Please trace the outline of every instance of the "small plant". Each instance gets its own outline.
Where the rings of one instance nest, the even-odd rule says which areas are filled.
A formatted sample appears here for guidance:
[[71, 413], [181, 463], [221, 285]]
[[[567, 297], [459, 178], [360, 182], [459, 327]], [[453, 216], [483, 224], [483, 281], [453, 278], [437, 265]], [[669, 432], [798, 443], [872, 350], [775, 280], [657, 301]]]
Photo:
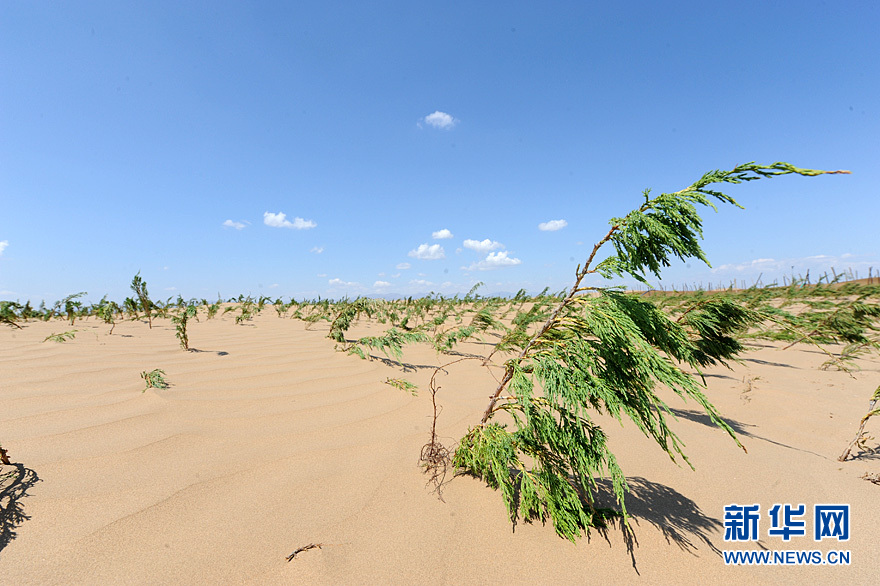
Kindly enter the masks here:
[[[342, 348], [347, 352], [358, 356], [363, 359], [367, 359], [368, 355], [364, 348], [372, 349], [382, 351], [387, 357], [392, 358], [400, 365], [403, 351], [403, 345], [407, 343], [428, 341], [428, 336], [422, 332], [413, 332], [401, 331], [392, 327], [381, 336], [373, 336], [363, 337], [351, 344]], [[342, 337], [342, 330], [338, 333]]]
[[187, 331], [187, 325], [189, 318], [195, 317], [197, 321], [197, 307], [194, 305], [185, 305], [176, 316], [172, 317], [172, 321], [175, 325], [176, 333], [176, 337], [179, 339], [181, 347], [185, 350], [189, 350], [188, 336]]
[[56, 304], [56, 311], [63, 311], [70, 322], [70, 325], [74, 325], [74, 321], [77, 315], [78, 310], [82, 309], [82, 302], [77, 300], [80, 297], [86, 295], [86, 292], [81, 292], [67, 296]]
[[870, 418], [876, 415], [880, 415], [880, 407], [877, 406], [878, 401], [880, 401], [880, 386], [878, 386], [871, 398], [868, 411], [861, 420], [857, 433], [855, 437], [837, 460], [843, 462], [849, 457], [853, 448], [856, 447], [863, 451], [867, 451], [866, 441], [873, 439], [865, 433], [865, 427]]
[[115, 320], [117, 314], [122, 313], [120, 308], [114, 301], [106, 301], [106, 295], [95, 309], [95, 314], [107, 324], [111, 326], [109, 333], [111, 336], [116, 325]]
[[16, 328], [21, 329], [21, 325], [17, 323], [19, 316], [15, 311], [22, 308], [18, 303], [6, 301], [0, 301], [0, 323], [2, 323]]
[[221, 305], [222, 301], [218, 299], [219, 300], [212, 304], [208, 304], [207, 300], [203, 300], [203, 304], [207, 310], [207, 319], [211, 319], [215, 317]]
[[140, 276], [138, 272], [134, 277], [131, 283], [131, 288], [137, 296], [140, 302], [141, 307], [148, 320], [150, 330], [152, 326], [151, 320], [152, 316], [152, 308], [153, 304], [149, 297], [146, 283]]
[[123, 303], [124, 311], [129, 314], [129, 318], [135, 320], [139, 319], [138, 310], [139, 312], [138, 302], [131, 297], [127, 297]]
[[[235, 317], [235, 324], [239, 325], [246, 321], [250, 321], [253, 317], [255, 313], [255, 307], [253, 302], [249, 297], [241, 302], [240, 310], [240, 314]], [[256, 310], [257, 314], [259, 310]]]
[[166, 389], [170, 386], [164, 377], [165, 373], [162, 369], [155, 369], [149, 372], [143, 371], [140, 376], [145, 381], [146, 385], [142, 392], [145, 392], [148, 388]]
[[341, 308], [331, 323], [330, 330], [328, 337], [339, 343], [345, 343], [345, 339], [344, 334], [349, 328], [352, 322], [362, 313], [371, 316], [373, 308], [373, 303], [370, 299], [364, 298], [359, 298], [351, 302], [343, 302], [339, 304]]
[[418, 386], [406, 380], [397, 378], [392, 378], [388, 377], [384, 382], [389, 385], [398, 389], [403, 390], [409, 393], [413, 396], [417, 396], [418, 392]]
[[54, 333], [46, 337], [42, 342], [51, 341], [61, 343], [71, 339], [74, 339], [75, 335], [79, 330], [70, 330], [70, 331], [54, 334]]

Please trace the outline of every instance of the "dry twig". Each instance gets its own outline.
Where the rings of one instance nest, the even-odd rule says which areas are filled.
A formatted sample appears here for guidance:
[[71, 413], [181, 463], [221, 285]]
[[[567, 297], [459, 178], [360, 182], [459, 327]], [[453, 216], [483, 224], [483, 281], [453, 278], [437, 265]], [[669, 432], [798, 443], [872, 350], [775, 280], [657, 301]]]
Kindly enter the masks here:
[[288, 562], [292, 561], [298, 554], [304, 551], [317, 548], [320, 549], [326, 544], [320, 543], [311, 543], [307, 545], [299, 548], [294, 551], [288, 556], [286, 558]]

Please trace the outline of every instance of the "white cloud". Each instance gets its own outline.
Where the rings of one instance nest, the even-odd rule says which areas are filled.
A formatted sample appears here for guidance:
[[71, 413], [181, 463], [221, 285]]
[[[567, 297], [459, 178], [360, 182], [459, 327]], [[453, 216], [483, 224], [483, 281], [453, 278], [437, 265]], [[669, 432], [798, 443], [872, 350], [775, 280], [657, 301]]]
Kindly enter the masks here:
[[433, 285], [433, 283], [429, 281], [422, 279], [418, 279], [414, 280], [412, 280], [408, 283], [411, 285], [424, 286], [429, 286]]
[[387, 287], [391, 285], [391, 283], [386, 281], [385, 281], [378, 280], [374, 282], [373, 287], [376, 288], [382, 288]]
[[322, 273], [315, 275], [319, 278], [326, 278], [327, 276], [327, 274], [325, 273]]
[[293, 223], [286, 219], [286, 214], [282, 212], [277, 213], [264, 212], [264, 224], [271, 227], [302, 229], [310, 229], [315, 227], [318, 225], [311, 220], [305, 220], [299, 217], [295, 217]]
[[294, 217], [293, 227], [296, 229], [309, 229], [314, 228], [318, 225], [314, 221], [310, 220], [305, 220], [299, 217]]
[[408, 256], [424, 260], [436, 260], [445, 258], [445, 251], [440, 244], [429, 245], [426, 243], [419, 245], [419, 247], [409, 252]]
[[423, 121], [427, 124], [435, 128], [444, 129], [450, 129], [458, 122], [454, 117], [447, 113], [440, 111], [436, 111], [424, 117]]
[[342, 280], [338, 278], [333, 278], [328, 281], [328, 284], [332, 287], [358, 287], [360, 283], [354, 282], [347, 282]]
[[[745, 262], [736, 264], [726, 264], [712, 269], [713, 273], [728, 271], [734, 271], [741, 272], [756, 268], [767, 269], [782, 269], [785, 263], [781, 261], [777, 261], [771, 258], [760, 258]], [[825, 258], [823, 254], [818, 257], [807, 257], [802, 260], [811, 260]]]
[[432, 239], [448, 239], [453, 238], [453, 234], [449, 230], [444, 228], [438, 231], [432, 232]]
[[470, 239], [466, 239], [463, 243], [464, 248], [467, 248], [482, 253], [486, 253], [500, 248], [504, 248], [504, 245], [496, 241], [492, 241], [488, 239], [485, 239], [481, 241]]
[[246, 225], [241, 222], [237, 222], [230, 219], [224, 221], [222, 225], [228, 228], [233, 228], [237, 230], [242, 230]]
[[0, 241], [0, 255], [2, 255], [3, 251], [7, 248], [9, 244], [7, 240], [3, 240], [5, 241]]
[[310, 252], [317, 254], [321, 254], [324, 250], [324, 247], [323, 247], [316, 246], [312, 248], [311, 247]]
[[274, 283], [270, 285], [269, 284], [269, 288], [278, 288], [280, 285], [278, 283]]
[[854, 276], [867, 277], [869, 270], [876, 274], [879, 262], [876, 256], [856, 255], [852, 253], [845, 253], [838, 256], [823, 254], [801, 257], [777, 259], [769, 258], [759, 258], [738, 263], [723, 264], [711, 269], [710, 273], [720, 280], [733, 279], [743, 280], [750, 286], [760, 275], [762, 283], [766, 284], [774, 282], [783, 283], [783, 277], [805, 278], [809, 274], [811, 283], [816, 283], [820, 276], [825, 280], [825, 274], [831, 280], [835, 271], [839, 274], [845, 271], [847, 276], [852, 272]]
[[538, 226], [539, 230], [544, 231], [556, 231], [561, 229], [567, 226], [567, 221], [563, 219], [557, 220], [551, 220], [547, 222], [540, 223]]
[[399, 270], [406, 270], [411, 268], [411, 264], [404, 262], [402, 263], [397, 264], [395, 268]]
[[476, 270], [491, 270], [499, 268], [518, 265], [522, 263], [521, 259], [508, 257], [508, 252], [504, 251], [492, 252], [488, 254], [486, 258], [478, 262], [472, 264], [468, 267], [461, 267], [465, 270], [471, 271]]

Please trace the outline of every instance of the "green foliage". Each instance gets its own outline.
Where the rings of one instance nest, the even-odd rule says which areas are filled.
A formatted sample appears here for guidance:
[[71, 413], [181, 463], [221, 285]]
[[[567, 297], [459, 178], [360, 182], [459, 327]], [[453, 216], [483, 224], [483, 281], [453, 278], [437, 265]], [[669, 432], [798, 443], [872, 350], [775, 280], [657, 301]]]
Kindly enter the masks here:
[[22, 326], [17, 323], [19, 316], [16, 311], [22, 309], [19, 303], [7, 301], [0, 301], [0, 322], [9, 326], [21, 329]]
[[289, 303], [284, 303], [282, 299], [278, 298], [273, 304], [274, 307], [279, 318], [284, 317], [288, 309], [294, 305], [293, 300]]
[[364, 298], [359, 298], [351, 302], [342, 302], [338, 304], [340, 308], [336, 316], [331, 323], [330, 331], [328, 337], [337, 342], [341, 343], [345, 342], [344, 334], [361, 313], [371, 315], [372, 311], [372, 303], [370, 299]]
[[77, 300], [80, 297], [84, 296], [87, 292], [81, 292], [67, 296], [55, 304], [56, 311], [63, 311], [70, 322], [70, 325], [73, 325], [78, 310], [82, 308], [82, 302]]
[[169, 387], [169, 383], [164, 378], [165, 373], [164, 370], [159, 369], [155, 369], [149, 372], [143, 371], [140, 375], [142, 379], [144, 379], [146, 386], [142, 392], [145, 392], [148, 388], [166, 389]]
[[153, 302], [151, 307], [152, 315], [158, 319], [163, 319], [168, 317], [168, 313], [173, 307], [172, 297], [169, 297], [165, 302], [159, 301]]
[[451, 329], [443, 332], [439, 332], [433, 339], [433, 346], [439, 352], [449, 352], [455, 345], [472, 337], [476, 334], [481, 331], [477, 326], [471, 325]]
[[760, 319], [761, 314], [740, 305], [728, 299], [718, 299], [701, 300], [691, 303], [677, 320], [687, 331], [696, 347], [692, 361], [702, 366], [708, 366], [718, 362], [725, 363], [725, 360], [734, 359], [744, 348], [737, 338]]
[[362, 337], [345, 349], [348, 353], [357, 355], [363, 359], [368, 358], [363, 348], [367, 348], [380, 351], [387, 356], [394, 359], [399, 363], [402, 357], [403, 347], [405, 343], [424, 342], [429, 340], [428, 336], [423, 332], [408, 332], [399, 330], [395, 328], [391, 328], [381, 336], [374, 336]]
[[[239, 306], [231, 306], [224, 309], [223, 314], [233, 312], [237, 310], [241, 313], [235, 317], [235, 324], [240, 325], [246, 321], [249, 321], [259, 312], [254, 301], [250, 296], [245, 297], [242, 294], [238, 299]], [[230, 299], [230, 303], [237, 301], [234, 299]]]
[[139, 309], [138, 302], [128, 296], [123, 303], [124, 310], [128, 313], [131, 319], [139, 319], [138, 313]]
[[56, 334], [54, 333], [46, 337], [42, 342], [51, 341], [61, 343], [74, 338], [76, 333], [80, 330], [72, 330]]
[[[617, 514], [606, 509], [597, 509], [590, 498], [590, 491], [583, 493], [578, 488], [588, 485], [595, 490], [594, 473], [606, 470], [611, 476], [615, 492], [622, 495], [626, 487], [626, 481], [614, 457], [607, 448], [605, 435], [600, 428], [582, 419], [570, 419], [571, 413], [562, 411], [563, 420], [555, 421], [550, 412], [539, 408], [532, 415], [532, 425], [510, 433], [504, 426], [494, 423], [471, 428], [459, 444], [452, 461], [454, 466], [482, 479], [492, 488], [500, 490], [513, 524], [520, 518], [528, 522], [538, 519], [542, 521], [552, 520], [558, 534], [572, 541], [587, 527], [604, 526], [604, 519]], [[523, 461], [523, 454], [534, 456], [537, 463], [528, 467]], [[581, 470], [585, 474], [572, 483], [571, 470]]]
[[191, 318], [197, 318], [197, 307], [194, 305], [184, 305], [177, 314], [172, 319], [172, 323], [175, 324], [176, 336], [179, 339], [181, 347], [185, 350], [189, 351], [189, 345], [187, 329], [188, 320]]
[[[630, 420], [674, 460], [679, 456], [687, 462], [680, 441], [667, 424], [669, 409], [656, 392], [663, 387], [700, 404], [713, 422], [737, 440], [703, 392], [704, 384], [682, 367], [695, 368], [732, 359], [741, 348], [732, 336], [757, 320], [756, 314], [735, 304], [719, 301], [702, 301], [685, 310], [677, 321], [652, 303], [620, 293], [613, 288], [581, 285], [585, 276], [595, 273], [609, 279], [627, 274], [645, 283], [647, 274], [657, 275], [673, 258], [707, 260], [701, 248], [702, 222], [696, 206], [715, 207], [712, 200], [740, 207], [731, 197], [709, 188], [716, 183], [737, 183], [789, 173], [811, 176], [825, 173], [781, 163], [765, 166], [749, 163], [728, 171], [712, 171], [687, 188], [651, 198], [646, 190], [642, 206], [623, 217], [611, 219], [609, 232], [594, 246], [584, 265], [577, 268], [574, 285], [541, 326], [526, 340], [528, 327], [517, 326], [516, 318], [528, 323], [536, 315], [515, 318], [513, 330], [500, 341], [505, 349], [520, 347], [519, 353], [505, 363], [505, 372], [478, 426], [472, 427], [456, 448], [453, 463], [460, 470], [485, 480], [490, 487], [499, 488], [512, 518], [551, 520], [560, 536], [573, 540], [607, 515], [594, 509], [591, 495], [599, 476], [609, 475], [625, 519], [625, 479], [606, 443], [605, 433], [589, 416], [591, 410]], [[594, 266], [597, 253], [609, 241], [615, 252]], [[495, 420], [499, 413], [506, 413], [513, 421], [513, 431]]]
[[868, 411], [863, 417], [860, 422], [859, 428], [855, 437], [838, 459], [840, 462], [844, 461], [849, 457], [851, 452], [854, 447], [859, 447], [862, 451], [867, 451], [866, 443], [867, 439], [864, 429], [869, 420], [876, 415], [880, 415], [880, 407], [877, 406], [880, 401], [880, 386], [878, 386], [871, 397]]
[[20, 310], [20, 318], [27, 319], [38, 316], [38, 311], [34, 310], [29, 300], [23, 306], [19, 306]]
[[131, 283], [131, 288], [138, 298], [140, 302], [140, 306], [147, 318], [150, 330], [152, 326], [152, 310], [153, 304], [149, 296], [146, 283], [140, 276], [138, 272], [134, 277]]
[[550, 307], [553, 300], [540, 295], [527, 311], [520, 311], [513, 319], [513, 328], [508, 331], [496, 345], [489, 358], [497, 352], [503, 352], [521, 350], [527, 345], [531, 337], [530, 333], [535, 325], [546, 321], [551, 314]]
[[111, 326], [109, 333], [112, 335], [113, 330], [115, 327], [115, 316], [121, 312], [120, 308], [114, 301], [107, 301], [105, 296], [94, 309], [96, 315], [106, 323]]
[[258, 311], [255, 307], [253, 300], [249, 297], [242, 301], [239, 307], [240, 311], [239, 315], [235, 317], [235, 324], [239, 325], [246, 321], [250, 321]]
[[399, 389], [407, 392], [416, 397], [418, 393], [418, 386], [404, 379], [396, 378], [392, 378], [388, 377], [384, 382], [389, 385]]
[[208, 304], [207, 301], [203, 301], [203, 305], [205, 305], [207, 310], [207, 319], [211, 319], [215, 317], [221, 305], [221, 301], [219, 300], [212, 304]]
[[480, 287], [484, 286], [484, 282], [477, 282], [468, 292], [465, 296], [463, 301], [466, 303], [474, 301], [480, 297], [476, 292]]

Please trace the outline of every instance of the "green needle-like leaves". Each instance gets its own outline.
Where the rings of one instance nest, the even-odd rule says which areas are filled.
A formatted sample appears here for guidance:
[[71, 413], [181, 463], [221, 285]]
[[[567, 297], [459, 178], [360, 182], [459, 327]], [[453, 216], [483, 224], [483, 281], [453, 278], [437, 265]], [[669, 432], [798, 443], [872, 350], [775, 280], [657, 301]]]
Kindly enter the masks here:
[[[708, 187], [716, 183], [738, 183], [792, 173], [813, 177], [827, 172], [798, 168], [786, 163], [763, 165], [748, 163], [727, 171], [712, 171], [684, 190], [652, 197], [645, 191], [643, 204], [625, 216], [610, 220], [611, 230], [596, 244], [584, 265], [577, 268], [574, 285], [539, 329], [525, 342], [526, 332], [518, 323], [500, 342], [504, 349], [521, 348], [518, 354], [506, 362], [505, 373], [478, 426], [471, 428], [456, 450], [453, 462], [459, 469], [484, 479], [489, 485], [500, 490], [513, 520], [550, 519], [559, 534], [571, 540], [601, 521], [592, 503], [596, 477], [609, 475], [625, 518], [625, 479], [607, 445], [605, 432], [590, 417], [591, 410], [631, 421], [674, 460], [678, 455], [687, 462], [681, 442], [666, 423], [669, 410], [659, 394], [664, 388], [701, 405], [713, 422], [740, 444], [706, 396], [698, 368], [732, 359], [743, 349], [733, 336], [756, 321], [760, 314], [725, 300], [699, 300], [675, 319], [654, 304], [618, 292], [612, 287], [588, 287], [581, 284], [586, 275], [598, 273], [607, 279], [627, 274], [645, 283], [647, 274], [656, 275], [675, 258], [708, 261], [700, 245], [702, 222], [697, 206], [715, 207], [715, 201], [741, 207], [733, 198]], [[593, 266], [598, 251], [609, 241], [615, 253]], [[494, 421], [500, 412], [512, 417], [513, 431]]]

